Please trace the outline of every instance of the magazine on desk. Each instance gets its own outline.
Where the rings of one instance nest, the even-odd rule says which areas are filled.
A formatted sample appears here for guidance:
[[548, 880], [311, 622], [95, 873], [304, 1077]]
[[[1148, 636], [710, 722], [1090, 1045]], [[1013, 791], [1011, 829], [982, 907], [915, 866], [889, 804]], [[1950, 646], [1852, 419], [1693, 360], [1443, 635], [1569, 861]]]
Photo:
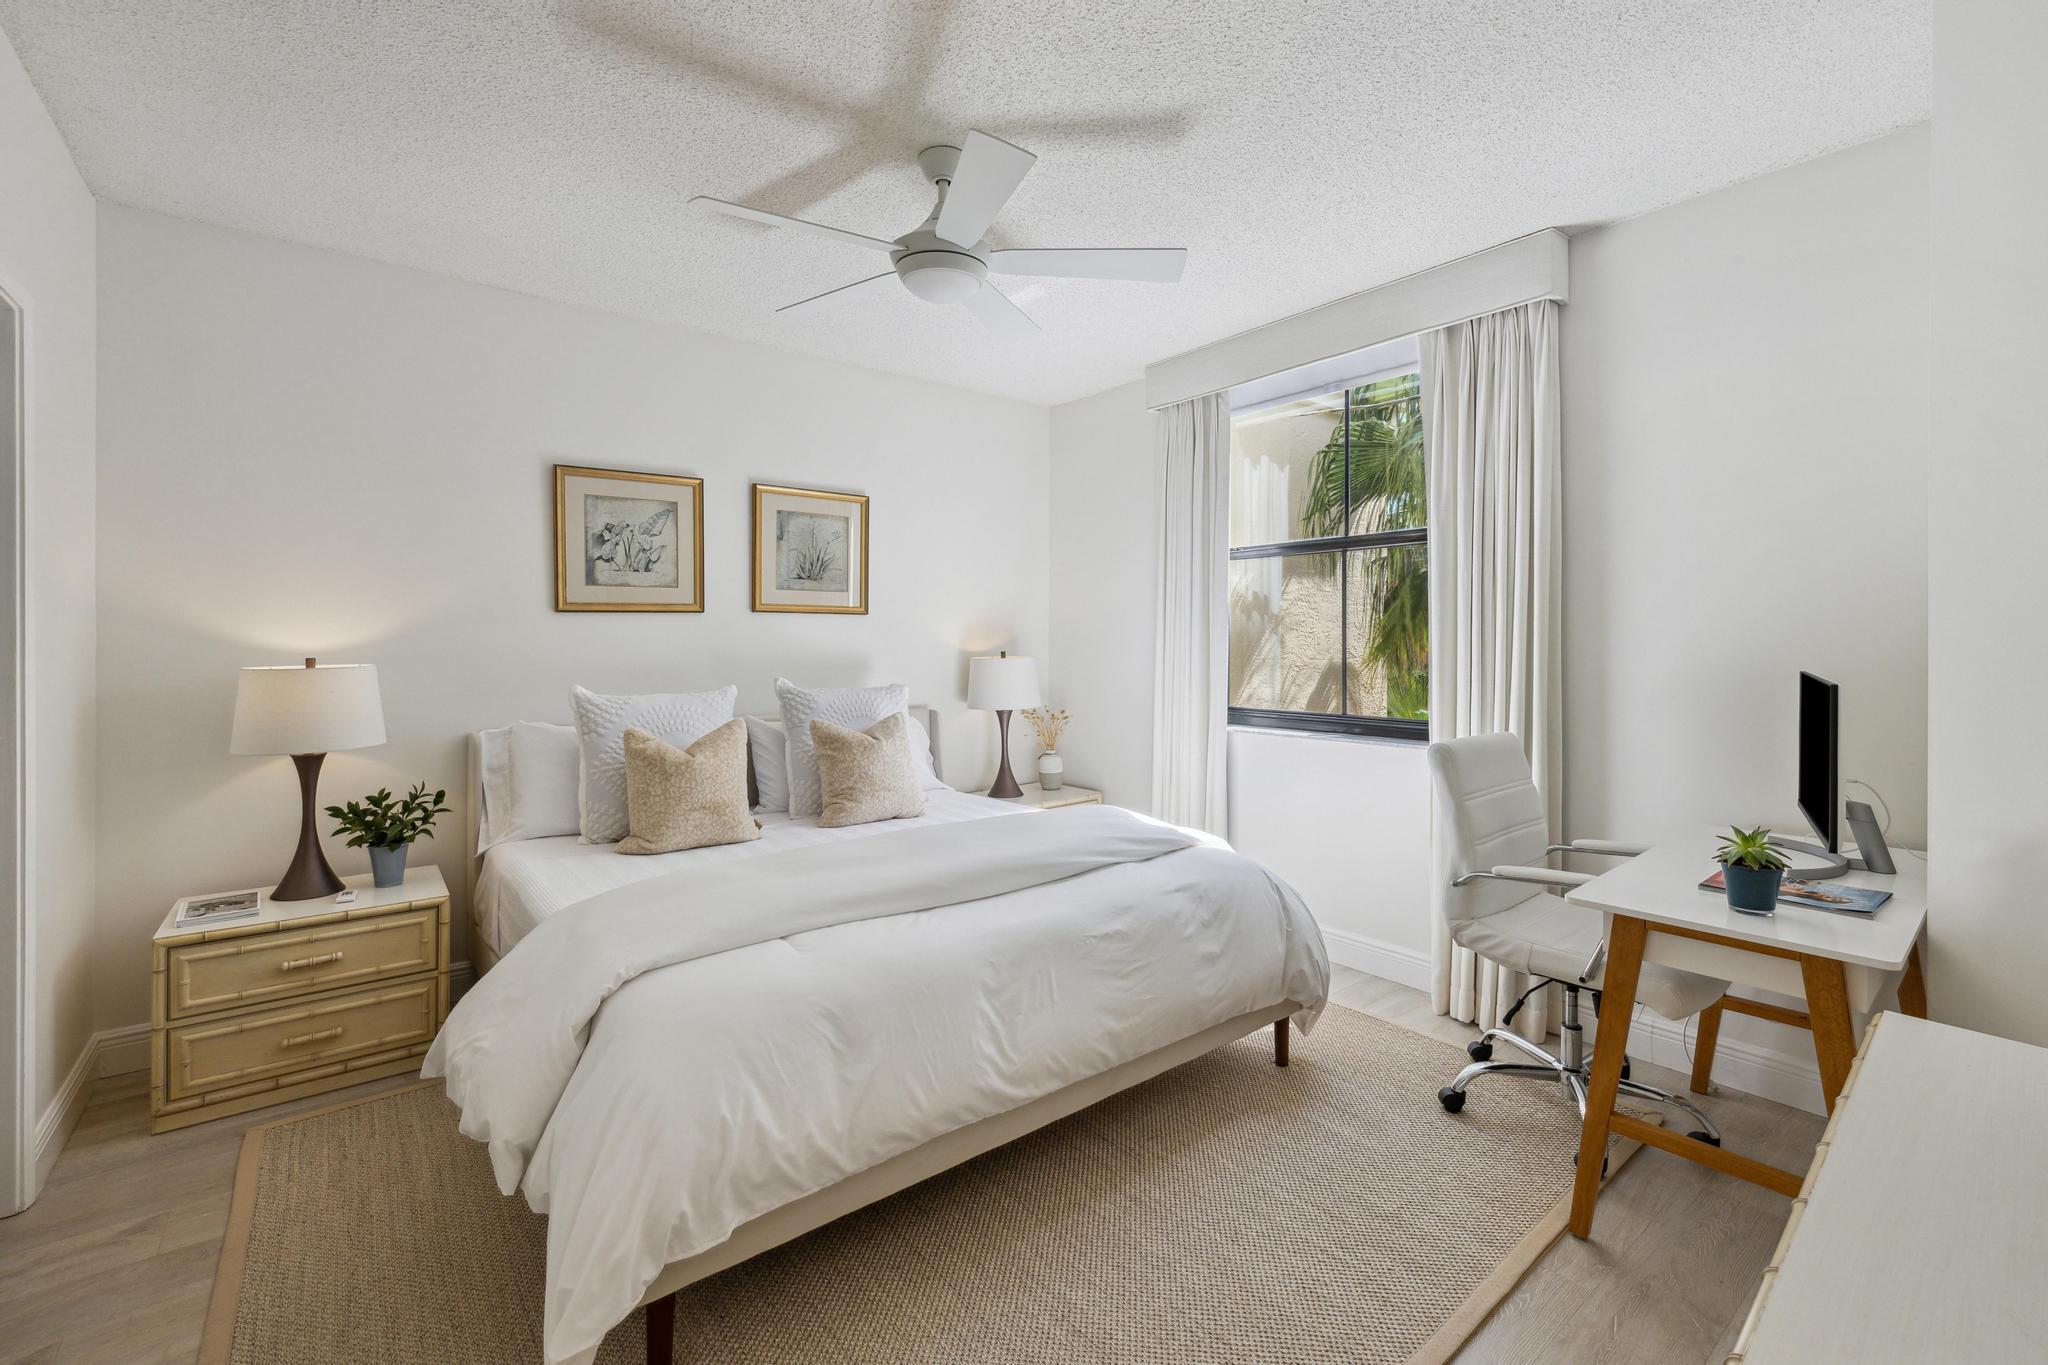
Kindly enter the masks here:
[[[1859, 915], [1870, 915], [1892, 897], [1892, 891], [1789, 879], [1783, 882], [1777, 899], [1779, 903]], [[1701, 890], [1725, 894], [1723, 875], [1718, 869], [1699, 884]]]

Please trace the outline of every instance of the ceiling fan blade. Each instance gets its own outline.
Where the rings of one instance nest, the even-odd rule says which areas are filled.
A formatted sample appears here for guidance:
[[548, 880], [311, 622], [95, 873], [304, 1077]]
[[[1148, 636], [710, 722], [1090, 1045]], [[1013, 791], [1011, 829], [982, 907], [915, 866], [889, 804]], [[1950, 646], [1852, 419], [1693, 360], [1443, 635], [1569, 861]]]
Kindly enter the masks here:
[[934, 230], [942, 239], [970, 249], [981, 240], [1037, 159], [1034, 154], [979, 131], [970, 131], [964, 140], [956, 170], [948, 188]]
[[1039, 326], [1010, 299], [992, 284], [984, 283], [981, 289], [966, 300], [964, 306], [971, 312], [994, 334], [1008, 339], [1029, 338], [1039, 333]]
[[989, 269], [1007, 274], [1170, 283], [1180, 280], [1188, 252], [1180, 248], [1070, 248], [1066, 249], [1008, 249], [989, 252]]
[[791, 304], [778, 307], [775, 312], [780, 313], [792, 310], [882, 279], [895, 278], [894, 271], [886, 271], [879, 274], [849, 283], [797, 301]]
[[771, 226], [795, 229], [865, 247], [887, 251], [897, 250], [896, 243], [817, 223], [764, 211], [699, 194], [688, 201], [719, 213]]

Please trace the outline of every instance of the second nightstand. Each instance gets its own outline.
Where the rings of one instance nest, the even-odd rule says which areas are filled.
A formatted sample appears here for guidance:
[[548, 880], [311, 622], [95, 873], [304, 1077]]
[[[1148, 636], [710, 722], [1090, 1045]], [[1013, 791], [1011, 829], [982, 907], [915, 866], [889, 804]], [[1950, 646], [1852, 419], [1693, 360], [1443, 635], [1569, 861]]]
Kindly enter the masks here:
[[1017, 804], [1034, 806], [1040, 809], [1052, 809], [1077, 805], [1103, 803], [1102, 792], [1064, 783], [1058, 790], [1047, 791], [1037, 782], [1022, 784], [1021, 796], [1011, 799]]

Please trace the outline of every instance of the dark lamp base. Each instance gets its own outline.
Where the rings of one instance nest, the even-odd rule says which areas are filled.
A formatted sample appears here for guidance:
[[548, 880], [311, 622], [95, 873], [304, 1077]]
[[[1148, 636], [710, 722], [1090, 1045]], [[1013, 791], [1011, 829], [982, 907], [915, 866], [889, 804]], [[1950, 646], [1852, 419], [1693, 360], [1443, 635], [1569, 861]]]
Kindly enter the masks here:
[[324, 754], [292, 755], [300, 782], [302, 803], [302, 822], [298, 844], [290, 865], [270, 895], [273, 901], [299, 901], [330, 897], [343, 889], [343, 884], [326, 859], [318, 838], [316, 794], [317, 781]]
[[1022, 796], [1022, 790], [1015, 778], [1011, 768], [1008, 731], [1012, 712], [1008, 710], [998, 710], [1000, 764], [994, 782], [986, 795], [1000, 799], [1013, 799]]

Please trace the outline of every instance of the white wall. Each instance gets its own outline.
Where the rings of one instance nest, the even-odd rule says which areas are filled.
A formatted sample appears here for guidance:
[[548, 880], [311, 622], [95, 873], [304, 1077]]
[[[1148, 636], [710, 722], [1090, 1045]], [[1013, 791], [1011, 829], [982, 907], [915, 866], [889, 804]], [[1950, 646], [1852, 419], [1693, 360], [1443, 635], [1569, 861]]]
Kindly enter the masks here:
[[[1932, 457], [1925, 418], [1939, 400], [1926, 336], [1929, 133], [1925, 125], [1576, 238], [1564, 325], [1566, 820], [1569, 834], [1649, 839], [1685, 828], [1757, 821], [1796, 830], [1796, 671], [1806, 667], [1842, 685], [1842, 776], [1872, 782], [1891, 805], [1894, 844], [1924, 849], [1927, 824], [1927, 689], [1925, 471]], [[1761, 1046], [1803, 1075], [1813, 1068], [1806, 1034], [1731, 1016], [1723, 1028], [1732, 1051]]]
[[1070, 709], [1073, 723], [1062, 745], [1067, 781], [1100, 789], [1109, 803], [1145, 810], [1150, 805], [1156, 576], [1159, 554], [1157, 460], [1152, 417], [1142, 403], [1142, 384], [1135, 383], [1051, 410], [1050, 597], [1058, 606], [1051, 618], [1050, 703]]
[[2048, 48], [2048, 7], [2035, 0], [1945, 0], [1937, 5], [1933, 215], [1934, 318], [1928, 371], [1944, 401], [1924, 469], [1929, 525], [1931, 906], [1929, 980], [1931, 1013], [1950, 1022], [2048, 1046], [2048, 815], [2048, 712], [2040, 697], [2048, 668], [2048, 624], [2040, 605], [2048, 558], [2041, 518], [2048, 498], [2048, 269], [2048, 181], [2048, 87], [2041, 79], [2040, 54]]
[[[54, 1156], [66, 1120], [76, 1118], [65, 1102], [83, 1091], [62, 1092], [88, 1046], [92, 1029], [90, 960], [95, 881], [94, 802], [94, 582], [95, 347], [94, 202], [7, 40], [0, 34], [0, 284], [23, 306], [26, 339], [24, 515], [27, 800], [25, 813], [31, 946], [30, 1102], [45, 1152]], [[0, 1175], [0, 1212], [7, 1212], [9, 1180]]]
[[[772, 709], [775, 673], [826, 684], [901, 681], [942, 709], [949, 778], [985, 784], [993, 770], [993, 719], [963, 710], [967, 656], [999, 647], [1039, 654], [1047, 646], [1046, 410], [108, 205], [101, 211], [100, 681], [102, 700], [100, 1019], [104, 1027], [146, 1019], [146, 937], [177, 893], [275, 881], [295, 839], [294, 777], [287, 761], [227, 755], [236, 668], [312, 655], [379, 665], [390, 742], [328, 759], [322, 793], [335, 798], [420, 778], [460, 790], [464, 732], [524, 717], [566, 719], [572, 682], [612, 691], [692, 690], [737, 682], [744, 710]], [[551, 465], [559, 461], [704, 476], [707, 608], [703, 614], [555, 614]], [[749, 609], [750, 480], [853, 489], [871, 495], [871, 613], [864, 617], [753, 614]], [[422, 850], [460, 880], [460, 813]], [[364, 855], [328, 846], [342, 874], [365, 870]]]

